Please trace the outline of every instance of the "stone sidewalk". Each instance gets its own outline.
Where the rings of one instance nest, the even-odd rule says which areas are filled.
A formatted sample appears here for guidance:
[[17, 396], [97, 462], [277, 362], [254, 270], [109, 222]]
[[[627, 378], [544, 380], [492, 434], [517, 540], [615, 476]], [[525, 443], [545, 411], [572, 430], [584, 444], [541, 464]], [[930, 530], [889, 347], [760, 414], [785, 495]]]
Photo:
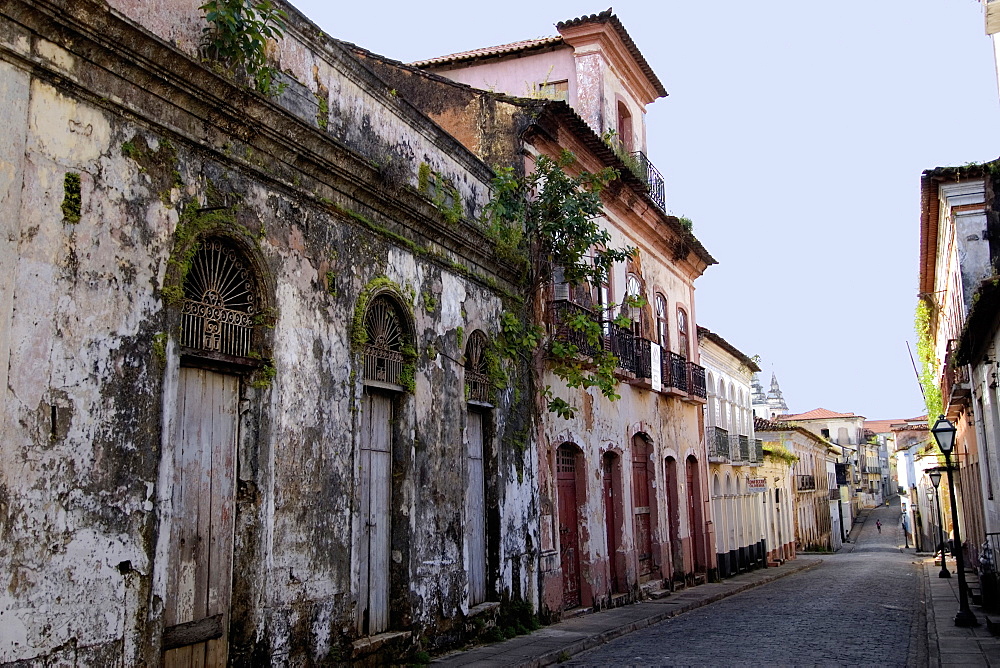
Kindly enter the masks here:
[[437, 666], [518, 666], [531, 667], [551, 665], [616, 638], [716, 601], [795, 573], [817, 567], [823, 562], [822, 558], [801, 556], [780, 566], [750, 572], [730, 578], [720, 583], [710, 583], [682, 590], [664, 598], [578, 616], [543, 628], [530, 634], [500, 642], [442, 656], [433, 662]]
[[[922, 558], [927, 611], [928, 663], [931, 668], [958, 666], [1000, 666], [1000, 638], [991, 634], [987, 627], [987, 615], [981, 607], [970, 603], [970, 609], [980, 622], [980, 627], [962, 628], [954, 626], [954, 618], [959, 609], [958, 581], [953, 560], [949, 556], [947, 563], [952, 578], [939, 578], [940, 565], [933, 557], [927, 556]], [[1000, 622], [1000, 615], [989, 613], [989, 619]], [[969, 574], [970, 584], [976, 581], [975, 575]]]

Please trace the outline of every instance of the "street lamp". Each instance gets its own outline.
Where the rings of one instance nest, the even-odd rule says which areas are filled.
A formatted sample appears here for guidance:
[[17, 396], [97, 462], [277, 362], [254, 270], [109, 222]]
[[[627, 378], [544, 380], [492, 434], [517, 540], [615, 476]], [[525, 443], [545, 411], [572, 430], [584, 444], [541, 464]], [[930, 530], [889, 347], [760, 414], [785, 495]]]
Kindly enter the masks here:
[[969, 608], [964, 568], [964, 561], [961, 537], [959, 528], [956, 497], [954, 488], [951, 461], [951, 455], [954, 445], [956, 427], [940, 414], [931, 431], [946, 461], [946, 470], [948, 478], [954, 537], [956, 567], [958, 571], [958, 579], [960, 608], [954, 619], [955, 626], [966, 627], [979, 626], [978, 620]]
[[941, 554], [941, 570], [939, 574], [939, 578], [950, 578], [951, 574], [946, 567], [945, 562], [944, 543], [942, 521], [940, 507], [939, 493], [938, 491], [941, 479], [941, 469], [933, 469], [927, 472], [934, 489], [934, 496], [937, 501], [937, 518], [939, 538], [939, 543]]

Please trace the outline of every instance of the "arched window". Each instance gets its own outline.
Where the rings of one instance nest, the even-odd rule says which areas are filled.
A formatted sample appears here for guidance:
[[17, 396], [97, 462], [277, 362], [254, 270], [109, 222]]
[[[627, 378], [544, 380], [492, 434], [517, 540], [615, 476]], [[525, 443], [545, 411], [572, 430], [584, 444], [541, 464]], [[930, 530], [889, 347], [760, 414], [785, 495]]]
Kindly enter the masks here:
[[252, 343], [253, 319], [258, 310], [253, 276], [238, 253], [221, 239], [208, 239], [202, 243], [192, 258], [190, 268], [185, 279], [180, 345], [204, 351], [242, 357], [249, 356]]
[[[634, 336], [642, 336], [645, 329], [644, 324], [644, 310], [640, 307], [623, 304], [623, 309], [629, 309], [625, 312], [632, 314], [632, 328]], [[637, 274], [629, 273], [626, 279], [626, 300], [633, 300], [641, 298], [643, 295], [642, 283]]]
[[679, 348], [678, 353], [686, 359], [689, 355], [689, 343], [688, 322], [687, 313], [681, 308], [677, 308], [677, 315], [678, 339]]
[[379, 295], [370, 302], [366, 312], [364, 324], [367, 341], [364, 350], [364, 380], [400, 385], [404, 364], [403, 346], [405, 341], [404, 321], [398, 305], [388, 295]]
[[486, 351], [489, 344], [486, 335], [481, 331], [477, 330], [470, 335], [466, 348], [465, 374], [466, 400], [487, 403], [491, 401], [491, 387], [488, 372]]
[[655, 302], [657, 325], [657, 342], [665, 352], [669, 350], [669, 326], [667, 300], [662, 294], [657, 292]]

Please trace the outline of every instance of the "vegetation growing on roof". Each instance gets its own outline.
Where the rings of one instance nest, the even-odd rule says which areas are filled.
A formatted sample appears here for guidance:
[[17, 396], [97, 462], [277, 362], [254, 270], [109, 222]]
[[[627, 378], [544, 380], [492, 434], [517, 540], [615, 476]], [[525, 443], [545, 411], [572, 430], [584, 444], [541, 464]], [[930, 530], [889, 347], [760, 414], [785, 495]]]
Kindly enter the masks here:
[[762, 449], [765, 458], [791, 466], [799, 461], [799, 457], [794, 454], [783, 446], [775, 444], [765, 444]]
[[441, 212], [448, 223], [454, 225], [460, 220], [463, 214], [463, 208], [460, 194], [450, 179], [431, 169], [427, 163], [421, 163], [418, 169], [418, 190], [431, 199], [437, 209]]
[[209, 25], [203, 29], [205, 55], [221, 64], [231, 76], [247, 76], [257, 91], [270, 96], [279, 96], [287, 84], [275, 82], [280, 70], [268, 64], [266, 48], [268, 40], [281, 40], [286, 29], [287, 14], [270, 0], [211, 0], [199, 7]]

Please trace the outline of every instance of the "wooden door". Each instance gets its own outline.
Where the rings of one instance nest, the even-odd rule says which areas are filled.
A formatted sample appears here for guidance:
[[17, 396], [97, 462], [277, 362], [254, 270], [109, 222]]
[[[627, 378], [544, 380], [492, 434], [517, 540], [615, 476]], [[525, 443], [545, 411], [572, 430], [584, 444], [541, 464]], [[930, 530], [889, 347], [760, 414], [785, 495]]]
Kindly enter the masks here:
[[618, 513], [618, 500], [615, 495], [614, 472], [616, 461], [616, 456], [608, 452], [603, 459], [603, 476], [606, 535], [610, 573], [611, 592], [621, 592], [621, 588], [618, 570], [618, 556], [619, 544], [618, 535], [620, 524]]
[[689, 456], [686, 461], [687, 496], [688, 500], [688, 521], [693, 551], [692, 555], [696, 571], [704, 571], [707, 563], [704, 540], [702, 514], [700, 509], [701, 503], [699, 483], [697, 472], [697, 460]]
[[632, 460], [633, 504], [636, 549], [638, 562], [638, 575], [641, 581], [648, 579], [653, 570], [652, 563], [652, 546], [650, 500], [649, 459], [649, 445], [643, 437], [634, 437], [633, 441]]
[[389, 620], [391, 500], [391, 475], [392, 467], [391, 440], [392, 398], [386, 395], [365, 392], [362, 402], [362, 423], [359, 474], [359, 578], [357, 628], [360, 633], [370, 636], [387, 630]]
[[171, 547], [167, 576], [163, 637], [164, 663], [168, 668], [194, 666], [226, 666], [228, 652], [227, 635], [231, 594], [234, 522], [235, 461], [239, 391], [239, 378], [233, 376], [195, 368], [181, 368], [179, 376], [178, 409], [173, 441], [174, 477], [172, 498]]
[[483, 413], [469, 410], [468, 414], [467, 429], [467, 481], [466, 504], [466, 547], [469, 588], [469, 605], [478, 605], [486, 600], [486, 579], [487, 556], [485, 512], [485, 486], [483, 452]]
[[580, 562], [578, 530], [578, 519], [576, 468], [576, 451], [570, 446], [561, 446], [557, 452], [557, 485], [560, 533], [560, 551], [563, 580], [563, 602], [566, 609], [581, 606], [580, 585]]

